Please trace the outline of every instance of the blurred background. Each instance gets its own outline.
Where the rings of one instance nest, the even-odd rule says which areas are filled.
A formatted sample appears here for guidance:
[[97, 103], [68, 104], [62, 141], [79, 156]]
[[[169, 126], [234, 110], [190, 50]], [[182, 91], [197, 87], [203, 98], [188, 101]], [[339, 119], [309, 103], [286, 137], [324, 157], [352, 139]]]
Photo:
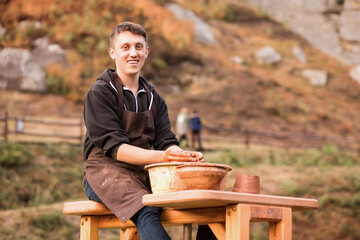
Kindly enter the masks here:
[[[123, 20], [142, 24], [149, 36], [150, 55], [141, 73], [157, 90], [167, 102], [173, 130], [176, 134], [176, 121], [181, 108], [186, 107], [190, 114], [196, 109], [202, 121], [202, 149], [206, 161], [227, 164], [233, 167], [227, 182], [227, 190], [232, 191], [236, 173], [260, 175], [261, 193], [287, 196], [317, 198], [321, 208], [314, 212], [293, 213], [293, 239], [360, 239], [360, 180], [358, 164], [360, 160], [360, 33], [358, 29], [360, 22], [360, 0], [299, 0], [295, 1], [277, 0], [139, 0], [135, 1], [125, 0], [0, 0], [0, 182], [0, 239], [79, 239], [79, 218], [65, 216], [60, 212], [64, 201], [86, 199], [81, 183], [83, 173], [82, 142], [85, 130], [82, 120], [83, 98], [88, 88], [106, 68], [116, 68], [108, 54], [109, 36], [113, 28]], [[265, 239], [268, 234], [268, 224], [252, 224], [252, 239]], [[100, 230], [100, 239], [119, 239], [119, 232], [115, 230]], [[173, 239], [182, 239], [181, 228], [168, 228]], [[199, 149], [192, 145], [190, 129], [186, 141], [181, 143], [184, 148]]]

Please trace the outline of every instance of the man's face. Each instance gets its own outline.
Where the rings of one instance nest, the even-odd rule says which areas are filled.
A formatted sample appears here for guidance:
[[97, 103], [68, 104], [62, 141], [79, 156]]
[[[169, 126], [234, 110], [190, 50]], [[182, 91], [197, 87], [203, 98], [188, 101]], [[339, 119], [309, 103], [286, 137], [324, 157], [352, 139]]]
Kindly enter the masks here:
[[121, 72], [117, 74], [132, 76], [140, 73], [140, 71], [144, 64], [149, 52], [149, 48], [147, 45], [143, 36], [134, 34], [129, 31], [124, 31], [126, 32], [122, 32], [115, 37], [114, 46], [109, 49], [109, 53], [111, 58], [115, 60], [117, 71]]

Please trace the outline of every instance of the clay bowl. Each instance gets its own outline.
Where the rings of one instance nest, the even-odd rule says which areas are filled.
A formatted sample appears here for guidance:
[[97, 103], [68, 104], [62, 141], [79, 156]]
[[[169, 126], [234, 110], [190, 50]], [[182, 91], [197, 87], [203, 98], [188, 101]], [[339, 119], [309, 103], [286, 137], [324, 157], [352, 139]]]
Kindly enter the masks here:
[[227, 174], [227, 172], [233, 169], [229, 166], [221, 164], [207, 163], [185, 163], [177, 166], [177, 173], [180, 179], [186, 188], [186, 190], [202, 189], [215, 190], [224, 190]]
[[145, 169], [149, 171], [150, 182], [153, 194], [154, 193], [158, 193], [171, 192], [176, 191], [185, 190], [186, 188], [180, 179], [177, 172], [177, 166], [178, 166], [184, 163], [176, 162], [171, 162], [167, 163], [159, 163], [147, 165], [146, 164]]
[[161, 193], [185, 190], [203, 189], [224, 190], [226, 180], [227, 172], [231, 170], [230, 166], [220, 164], [200, 163], [168, 162], [170, 163], [158, 163], [144, 166], [149, 173], [151, 187], [153, 193]]

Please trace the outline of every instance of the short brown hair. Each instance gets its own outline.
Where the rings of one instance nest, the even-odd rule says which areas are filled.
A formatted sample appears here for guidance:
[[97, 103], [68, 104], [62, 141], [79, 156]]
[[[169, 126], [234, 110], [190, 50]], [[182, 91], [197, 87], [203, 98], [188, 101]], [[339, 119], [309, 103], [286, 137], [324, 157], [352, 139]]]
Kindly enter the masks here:
[[147, 36], [146, 32], [141, 25], [130, 22], [122, 22], [114, 28], [110, 36], [110, 47], [113, 47], [115, 37], [122, 32], [129, 31], [134, 34], [143, 36], [145, 40], [146, 43], [147, 41]]

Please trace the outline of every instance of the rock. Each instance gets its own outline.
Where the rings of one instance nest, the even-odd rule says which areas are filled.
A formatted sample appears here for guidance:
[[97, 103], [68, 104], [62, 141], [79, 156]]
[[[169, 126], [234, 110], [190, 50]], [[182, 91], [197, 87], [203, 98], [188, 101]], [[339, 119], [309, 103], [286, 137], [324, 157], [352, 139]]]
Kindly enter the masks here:
[[344, 9], [347, 10], [360, 10], [360, 1], [358, 0], [346, 0], [344, 4]]
[[257, 62], [260, 63], [274, 64], [280, 61], [281, 61], [282, 57], [277, 53], [273, 47], [269, 46], [265, 46], [255, 52], [255, 57]]
[[303, 7], [305, 11], [309, 11], [324, 12], [327, 10], [327, 0], [318, 0], [314, 1], [310, 0], [305, 0], [304, 5], [304, 7]]
[[340, 34], [341, 38], [350, 41], [360, 41], [360, 33], [359, 29], [360, 23], [360, 11], [348, 10], [349, 11], [345, 11], [341, 14], [340, 21]]
[[232, 56], [231, 58], [234, 63], [239, 64], [243, 64], [244, 62], [244, 61], [241, 57], [237, 56]]
[[321, 15], [314, 14], [304, 13], [304, 15], [296, 15], [289, 19], [289, 24], [292, 29], [297, 33], [301, 35], [306, 39], [313, 45], [323, 51], [335, 57], [339, 57], [342, 51], [339, 38], [334, 23], [329, 22], [327, 18]]
[[306, 55], [305, 54], [301, 48], [299, 47], [293, 47], [292, 52], [298, 61], [299, 60], [301, 62], [302, 62], [306, 63], [307, 61]]
[[65, 51], [58, 45], [56, 44], [51, 44], [49, 45], [47, 37], [43, 37], [45, 38], [40, 38], [35, 40], [34, 43], [36, 47], [35, 48], [32, 52], [32, 58], [36, 60], [41, 66], [41, 67], [45, 69], [48, 65], [52, 63], [56, 63], [61, 64], [63, 68], [67, 68], [68, 64]]
[[41, 27], [41, 22], [37, 21], [24, 20], [20, 22], [19, 22], [17, 26], [17, 27], [21, 29], [25, 29], [29, 27], [34, 27], [36, 29], [40, 29]]
[[357, 65], [357, 66], [351, 69], [349, 73], [349, 75], [351, 78], [352, 79], [360, 84], [360, 65]]
[[6, 31], [6, 30], [0, 23], [0, 38], [1, 38], [5, 35]]
[[46, 90], [45, 79], [45, 73], [42, 69], [39, 63], [31, 57], [31, 54], [28, 50], [12, 48], [4, 48], [0, 53], [0, 59], [3, 59], [0, 62], [0, 78], [2, 83], [1, 85], [8, 89], [15, 89], [27, 91], [34, 91], [43, 92]]
[[171, 3], [166, 5], [168, 10], [172, 12], [177, 19], [182, 20], [188, 20], [194, 24], [195, 33], [197, 41], [208, 44], [217, 44], [217, 42], [209, 26], [192, 12], [182, 8], [181, 6], [175, 3]]
[[325, 86], [327, 83], [327, 72], [323, 71], [324, 70], [308, 69], [304, 69], [302, 72], [302, 76], [303, 76], [308, 79], [313, 86]]

